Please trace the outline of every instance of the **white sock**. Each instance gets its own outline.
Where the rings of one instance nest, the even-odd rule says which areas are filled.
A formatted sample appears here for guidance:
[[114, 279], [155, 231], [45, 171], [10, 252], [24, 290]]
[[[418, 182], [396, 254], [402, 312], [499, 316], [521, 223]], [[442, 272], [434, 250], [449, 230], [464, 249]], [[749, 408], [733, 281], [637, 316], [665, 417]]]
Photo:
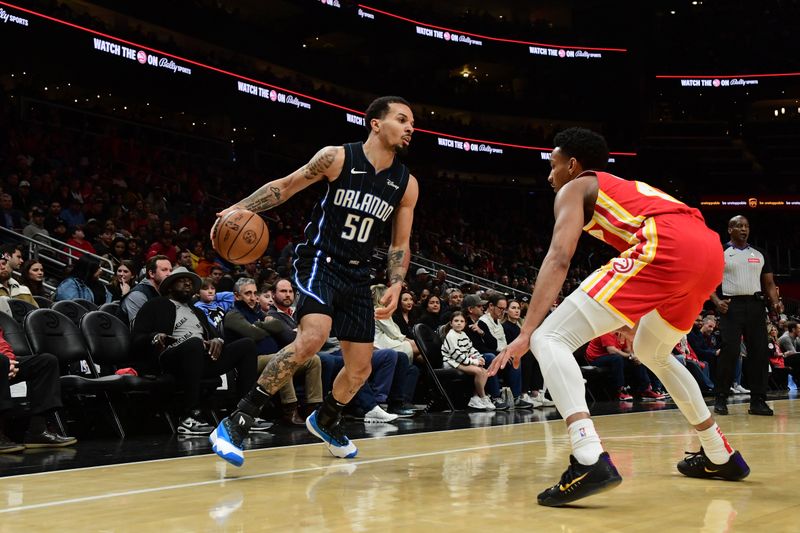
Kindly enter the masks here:
[[570, 438], [574, 456], [578, 462], [584, 465], [591, 465], [597, 462], [603, 450], [599, 437], [595, 430], [593, 423], [591, 419], [581, 419], [574, 422], [568, 426], [568, 431]]
[[714, 423], [711, 427], [705, 430], [697, 431], [700, 440], [706, 455], [713, 463], [721, 465], [726, 463], [733, 454], [734, 451], [716, 423]]

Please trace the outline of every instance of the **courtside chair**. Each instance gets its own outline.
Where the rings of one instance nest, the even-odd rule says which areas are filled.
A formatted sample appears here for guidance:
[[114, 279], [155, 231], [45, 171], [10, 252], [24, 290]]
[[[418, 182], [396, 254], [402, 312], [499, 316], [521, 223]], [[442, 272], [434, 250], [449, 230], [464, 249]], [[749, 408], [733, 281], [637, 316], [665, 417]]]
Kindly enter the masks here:
[[109, 393], [124, 390], [125, 384], [121, 376], [114, 375], [100, 377], [86, 347], [82, 333], [70, 318], [53, 309], [38, 309], [26, 315], [23, 325], [26, 336], [33, 353], [51, 353], [57, 356], [63, 369], [69, 367], [71, 363], [86, 362], [92, 377], [68, 374], [62, 375], [60, 379], [63, 395], [74, 394], [83, 402], [85, 397], [92, 395], [104, 397], [115, 430], [122, 439], [125, 434], [116, 412], [110, 400]]

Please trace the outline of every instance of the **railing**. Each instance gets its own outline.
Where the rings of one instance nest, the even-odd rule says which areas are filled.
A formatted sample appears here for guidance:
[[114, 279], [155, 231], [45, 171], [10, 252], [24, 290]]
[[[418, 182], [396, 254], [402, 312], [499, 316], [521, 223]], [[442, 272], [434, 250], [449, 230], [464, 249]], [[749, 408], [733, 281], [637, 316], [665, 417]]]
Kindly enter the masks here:
[[[510, 295], [515, 298], [520, 298], [526, 296], [531, 296], [529, 292], [516, 289], [462, 270], [417, 255], [411, 257], [409, 272], [407, 276], [409, 280], [414, 276], [416, 270], [421, 267], [429, 270], [434, 277], [438, 270], [444, 270], [447, 275], [447, 283], [452, 286], [459, 285], [463, 283], [470, 283], [478, 285], [481, 289], [489, 289], [497, 291], [501, 293]], [[381, 248], [374, 250], [373, 256], [381, 260], [386, 260], [387, 256], [387, 251]]]
[[[87, 255], [99, 261], [101, 266], [101, 282], [108, 284], [115, 274], [114, 265], [109, 259], [86, 251], [44, 234], [38, 234], [32, 238], [4, 227], [0, 227], [0, 235], [3, 235], [4, 240], [18, 243], [27, 248], [27, 254], [22, 254], [31, 259], [41, 262], [44, 266], [56, 267], [49, 269], [45, 268], [45, 272], [58, 279], [63, 279], [63, 274], [66, 269], [77, 257], [69, 252], [74, 251], [79, 255]], [[51, 291], [56, 288], [45, 282], [44, 287]]]

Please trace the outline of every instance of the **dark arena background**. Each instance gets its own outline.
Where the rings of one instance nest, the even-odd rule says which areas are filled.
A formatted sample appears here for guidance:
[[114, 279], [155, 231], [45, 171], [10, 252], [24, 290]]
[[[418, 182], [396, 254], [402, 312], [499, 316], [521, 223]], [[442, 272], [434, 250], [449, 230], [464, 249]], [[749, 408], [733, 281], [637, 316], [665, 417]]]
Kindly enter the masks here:
[[[0, 362], [47, 355], [52, 375], [0, 381], [0, 531], [37, 531], [54, 524], [69, 531], [242, 531], [246, 530], [353, 531], [433, 530], [634, 531], [652, 527], [673, 531], [793, 531], [797, 506], [791, 483], [800, 472], [797, 390], [800, 344], [800, 62], [797, 50], [799, 0], [522, 1], [320, 0], [0, 1], [0, 238], [3, 254], [0, 272]], [[729, 221], [738, 214], [750, 221], [747, 241], [766, 256], [783, 310], [763, 309], [770, 361], [767, 400], [775, 416], [752, 416], [746, 339], [721, 427], [750, 463], [752, 474], [740, 484], [685, 478], [673, 467], [685, 451], [699, 448], [695, 434], [652, 372], [645, 388], [630, 364], [622, 386], [581, 347], [575, 354], [586, 382], [586, 402], [625, 482], [614, 491], [563, 509], [537, 506], [536, 494], [560, 475], [571, 444], [536, 363], [523, 365], [522, 390], [500, 378], [507, 409], [471, 409], [472, 382], [442, 361], [440, 327], [461, 303], [453, 295], [498, 296], [524, 313], [553, 232], [553, 189], [548, 181], [554, 135], [576, 125], [602, 133], [611, 149], [607, 172], [651, 185], [699, 210], [722, 244], [729, 242]], [[302, 423], [332, 387], [331, 355], [321, 356], [321, 376], [296, 375], [296, 398], [275, 396], [262, 412], [261, 429], [245, 439], [247, 463], [239, 470], [218, 459], [201, 428], [216, 426], [240, 400], [238, 371], [201, 377], [201, 402], [186, 412], [182, 380], [149, 359], [119, 311], [119, 301], [146, 276], [148, 260], [158, 254], [204, 278], [195, 300], [212, 289], [210, 318], [221, 337], [238, 278], [253, 278], [258, 293], [273, 297], [276, 317], [293, 306], [281, 301], [279, 280], [293, 280], [295, 248], [326, 185], [318, 183], [262, 216], [268, 224], [271, 242], [262, 260], [238, 267], [217, 256], [208, 236], [217, 214], [267, 182], [299, 169], [322, 147], [366, 140], [365, 109], [376, 97], [398, 94], [411, 103], [415, 132], [404, 162], [419, 182], [407, 277], [411, 308], [393, 319], [420, 350], [405, 373], [391, 359], [395, 374], [369, 380], [371, 402], [354, 401], [344, 409], [346, 433], [361, 447], [356, 460], [333, 459]], [[694, 376], [712, 407], [720, 320], [707, 329], [700, 320], [674, 356], [697, 362]], [[584, 278], [615, 256], [614, 249], [587, 235], [581, 239], [554, 309]], [[386, 283], [387, 231], [373, 252], [373, 282]], [[724, 318], [710, 299], [701, 317]]]

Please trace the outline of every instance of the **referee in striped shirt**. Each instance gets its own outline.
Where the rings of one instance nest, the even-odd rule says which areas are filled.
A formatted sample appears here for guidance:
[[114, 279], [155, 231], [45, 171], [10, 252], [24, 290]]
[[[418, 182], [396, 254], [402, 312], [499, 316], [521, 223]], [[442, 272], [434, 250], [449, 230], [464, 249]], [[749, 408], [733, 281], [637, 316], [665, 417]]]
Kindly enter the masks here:
[[753, 415], [773, 416], [773, 411], [766, 402], [768, 375], [767, 335], [765, 321], [767, 299], [770, 310], [779, 315], [783, 311], [769, 260], [763, 252], [748, 244], [749, 222], [744, 216], [738, 215], [730, 219], [728, 226], [730, 240], [724, 247], [725, 267], [721, 287], [710, 297], [721, 314], [719, 325], [721, 344], [717, 368], [715, 414], [728, 415], [727, 396], [733, 383], [735, 367], [740, 353], [741, 339], [743, 335], [747, 351], [746, 377], [751, 393], [749, 413]]

